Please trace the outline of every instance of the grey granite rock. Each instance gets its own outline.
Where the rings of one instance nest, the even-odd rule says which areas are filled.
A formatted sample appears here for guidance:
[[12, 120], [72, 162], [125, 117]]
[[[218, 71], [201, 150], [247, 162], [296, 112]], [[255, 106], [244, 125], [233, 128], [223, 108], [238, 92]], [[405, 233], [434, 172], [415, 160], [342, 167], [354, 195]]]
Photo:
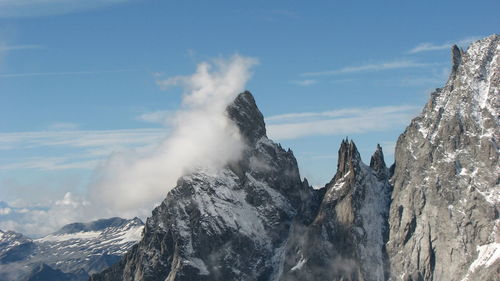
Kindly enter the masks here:
[[483, 272], [481, 280], [498, 277], [500, 233], [498, 229], [500, 225], [498, 218], [500, 193], [499, 178], [500, 172], [499, 163], [500, 63], [500, 36], [494, 35], [474, 43], [464, 52], [455, 46], [452, 50], [453, 68], [446, 86], [436, 90], [420, 115], [414, 119], [397, 141], [395, 156], [395, 170], [391, 181], [394, 185], [393, 200], [390, 211], [390, 240], [387, 246], [393, 280], [480, 280], [473, 276], [479, 271]]
[[317, 215], [311, 224], [296, 226], [289, 240], [281, 280], [385, 280], [387, 275], [385, 245], [388, 230], [387, 221], [391, 188], [388, 182], [388, 170], [384, 163], [382, 150], [379, 145], [372, 158], [370, 166], [366, 166], [362, 161], [354, 143], [344, 140], [339, 150], [339, 159], [336, 175], [325, 188], [326, 192]]

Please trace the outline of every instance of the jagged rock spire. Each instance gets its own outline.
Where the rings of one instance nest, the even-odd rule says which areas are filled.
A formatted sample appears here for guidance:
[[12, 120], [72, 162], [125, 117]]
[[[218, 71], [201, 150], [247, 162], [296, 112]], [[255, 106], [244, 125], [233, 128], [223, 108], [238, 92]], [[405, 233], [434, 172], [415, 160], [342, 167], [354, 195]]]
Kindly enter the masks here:
[[451, 53], [452, 57], [452, 74], [455, 74], [460, 64], [461, 64], [463, 52], [457, 45], [454, 45], [453, 44]]
[[351, 140], [350, 141], [346, 138], [344, 141], [343, 139], [338, 152], [338, 157], [337, 172], [335, 176], [334, 180], [341, 178], [345, 175], [350, 171], [356, 172], [355, 171], [359, 165], [360, 161], [360, 155], [356, 147], [355, 143]]
[[388, 173], [388, 169], [387, 169], [383, 153], [382, 148], [379, 143], [377, 146], [376, 150], [372, 156], [370, 162], [370, 166], [377, 175], [377, 176], [380, 180], [383, 177], [387, 177]]
[[258, 108], [252, 95], [249, 91], [245, 91], [237, 96], [235, 100], [228, 106], [226, 110], [230, 119], [234, 121], [240, 130], [241, 135], [242, 135], [250, 145], [254, 144], [257, 140], [266, 135], [266, 130], [264, 121], [264, 117]]

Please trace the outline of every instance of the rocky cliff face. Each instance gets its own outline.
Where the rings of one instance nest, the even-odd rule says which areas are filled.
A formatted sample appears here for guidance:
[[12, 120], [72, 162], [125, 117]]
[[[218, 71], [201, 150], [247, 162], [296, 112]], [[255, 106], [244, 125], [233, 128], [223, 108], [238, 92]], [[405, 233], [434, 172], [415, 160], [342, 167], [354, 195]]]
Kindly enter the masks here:
[[368, 166], [362, 162], [354, 142], [342, 141], [339, 153], [337, 173], [330, 183], [326, 185], [324, 197], [318, 212], [313, 222], [308, 225], [298, 225], [289, 240], [281, 280], [385, 280], [387, 274], [385, 246], [388, 230], [387, 222], [391, 187], [388, 182], [388, 170], [385, 165], [381, 148], [379, 145]]
[[500, 66], [500, 37], [495, 35], [474, 43], [464, 52], [455, 46], [452, 51], [453, 68], [446, 86], [436, 90], [420, 115], [414, 119], [399, 139], [396, 147], [394, 175], [391, 180], [394, 186], [390, 211], [390, 240], [387, 245], [390, 260], [391, 280], [498, 280], [500, 265], [500, 237], [498, 216], [500, 208], [499, 164]]

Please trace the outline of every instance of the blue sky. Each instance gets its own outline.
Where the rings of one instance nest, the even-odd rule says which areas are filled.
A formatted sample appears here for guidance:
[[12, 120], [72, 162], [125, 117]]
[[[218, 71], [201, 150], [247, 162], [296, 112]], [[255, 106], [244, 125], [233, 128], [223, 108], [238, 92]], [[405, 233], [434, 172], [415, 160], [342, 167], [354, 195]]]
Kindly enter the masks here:
[[182, 88], [162, 89], [156, 81], [178, 75], [188, 75], [194, 72], [198, 63], [237, 54], [257, 59], [260, 63], [252, 68], [253, 76], [246, 86], [254, 95], [261, 110], [267, 119], [270, 137], [293, 150], [298, 159], [302, 174], [318, 187], [330, 180], [336, 170], [336, 155], [341, 139], [348, 136], [356, 142], [366, 163], [378, 142], [383, 145], [389, 165], [393, 161], [392, 150], [395, 142], [413, 116], [421, 110], [431, 90], [444, 84], [450, 68], [450, 46], [454, 43], [465, 47], [473, 40], [500, 32], [499, 1], [342, 1], [171, 1], [149, 0], [70, 0], [66, 1], [0, 0], [0, 199], [15, 207], [51, 204], [69, 191], [75, 194], [84, 194], [98, 164], [113, 152], [151, 145], [158, 142], [168, 134], [169, 128], [158, 122], [180, 107]]

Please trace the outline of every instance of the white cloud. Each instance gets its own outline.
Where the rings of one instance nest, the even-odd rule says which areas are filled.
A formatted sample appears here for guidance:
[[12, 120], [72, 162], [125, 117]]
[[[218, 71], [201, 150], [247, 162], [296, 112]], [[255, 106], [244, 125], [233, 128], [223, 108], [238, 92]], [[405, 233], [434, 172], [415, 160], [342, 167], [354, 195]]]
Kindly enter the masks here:
[[92, 215], [94, 213], [89, 202], [73, 194], [68, 192], [61, 199], [53, 201], [47, 206], [42, 208], [38, 207], [32, 208], [16, 208], [6, 207], [11, 210], [5, 214], [0, 214], [0, 229], [5, 230], [13, 230], [35, 238], [46, 235], [53, 232], [63, 226], [70, 223], [87, 221], [90, 219], [98, 219]]
[[352, 73], [372, 71], [379, 71], [396, 69], [411, 68], [418, 68], [427, 67], [435, 64], [418, 62], [411, 60], [396, 60], [387, 62], [366, 64], [363, 65], [346, 67], [338, 69], [316, 72], [308, 72], [300, 74], [305, 77], [318, 76], [327, 76]]
[[466, 46], [475, 41], [480, 39], [482, 37], [476, 36], [472, 36], [474, 37], [468, 37], [460, 40], [456, 42], [449, 42], [440, 44], [430, 43], [429, 42], [421, 43], [410, 50], [409, 53], [413, 54], [416, 53], [426, 52], [430, 51], [449, 50], [453, 44], [455, 44], [462, 47]]
[[[36, 45], [10, 45], [5, 42], [5, 38], [0, 38], [1, 39], [0, 44], [0, 64], [2, 64], [4, 59], [9, 53], [9, 52], [22, 50], [26, 50], [37, 49], [42, 48], [42, 46]], [[3, 0], [0, 0], [0, 14], [1, 12], [1, 1]]]
[[3, 215], [7, 215], [11, 213], [12, 211], [12, 209], [7, 207], [5, 208], [0, 208], [0, 216]]
[[305, 79], [307, 80], [303, 80], [291, 81], [291, 83], [301, 86], [308, 86], [313, 85], [318, 83], [318, 81], [317, 80], [309, 79]]
[[398, 106], [390, 106], [366, 108], [350, 108], [331, 111], [319, 112], [309, 112], [285, 114], [267, 117], [265, 121], [268, 121], [267, 130], [270, 137], [277, 140], [303, 138], [304, 137], [326, 135], [342, 135], [357, 134], [376, 131], [383, 131], [390, 130], [393, 126], [407, 124], [410, 119], [415, 116], [420, 108], [415, 106], [403, 105]]
[[114, 70], [99, 70], [79, 71], [75, 71], [53, 72], [42, 72], [20, 73], [6, 73], [0, 74], [0, 78], [13, 78], [25, 77], [48, 76], [61, 76], [84, 75], [93, 75], [98, 74], [117, 73], [128, 72], [141, 71], [137, 69], [116, 69]]
[[237, 160], [243, 148], [243, 144], [237, 128], [226, 116], [225, 109], [230, 102], [244, 89], [245, 84], [250, 77], [250, 68], [256, 64], [256, 60], [236, 55], [227, 60], [219, 59], [209, 62], [204, 62], [199, 64], [195, 73], [189, 76], [179, 76], [157, 81], [158, 85], [163, 88], [179, 85], [184, 87], [185, 92], [182, 109], [175, 114], [172, 123], [173, 127], [170, 136], [149, 151], [113, 154], [99, 169], [94, 182], [90, 187], [90, 201], [109, 210], [110, 214], [136, 213], [141, 209], [150, 210], [154, 204], [161, 201], [175, 184], [180, 176], [193, 170], [199, 168], [209, 169], [215, 172], [229, 162]]
[[26, 17], [41, 16], [65, 14], [75, 12], [99, 8], [121, 3], [132, 1], [133, 0], [53, 0], [0, 0], [0, 18], [7, 18]]
[[155, 123], [162, 124], [162, 125], [169, 124], [170, 122], [173, 118], [175, 114], [175, 112], [167, 110], [158, 110], [160, 111], [156, 111], [144, 113], [136, 117], [136, 119], [142, 121], [151, 123]]
[[91, 170], [95, 168], [102, 159], [97, 158], [99, 157], [94, 157], [90, 159], [84, 154], [80, 155], [69, 155], [58, 157], [33, 157], [21, 159], [7, 164], [0, 164], [0, 170], [23, 170], [27, 169], [40, 170], [57, 170], [80, 169], [84, 169]]
[[57, 122], [50, 124], [48, 127], [49, 130], [62, 130], [60, 131], [67, 130], [77, 130], [79, 127], [79, 125], [75, 123], [67, 122]]
[[[99, 162], [103, 160], [111, 154], [131, 148], [140, 149], [147, 149], [151, 144], [158, 143], [165, 139], [168, 133], [168, 129], [130, 129], [128, 130], [83, 130], [61, 131], [57, 130], [26, 132], [0, 133], [0, 151], [4, 150], [9, 152], [10, 157], [5, 156], [0, 159], [0, 170], [18, 170], [23, 169], [46, 170], [89, 169], [94, 169]], [[52, 151], [50, 157], [42, 152], [48, 149]], [[28, 158], [24, 152], [33, 150]], [[69, 125], [61, 127], [68, 129]]]
[[124, 130], [84, 130], [62, 131], [36, 131], [24, 132], [0, 133], [0, 148], [17, 149], [22, 149], [51, 146], [78, 147], [86, 148], [89, 147], [99, 147], [121, 145], [141, 145], [161, 140], [166, 136], [168, 131], [165, 129], [128, 129]]
[[14, 51], [21, 50], [39, 49], [43, 47], [39, 45], [10, 45], [0, 44], [0, 52]]

